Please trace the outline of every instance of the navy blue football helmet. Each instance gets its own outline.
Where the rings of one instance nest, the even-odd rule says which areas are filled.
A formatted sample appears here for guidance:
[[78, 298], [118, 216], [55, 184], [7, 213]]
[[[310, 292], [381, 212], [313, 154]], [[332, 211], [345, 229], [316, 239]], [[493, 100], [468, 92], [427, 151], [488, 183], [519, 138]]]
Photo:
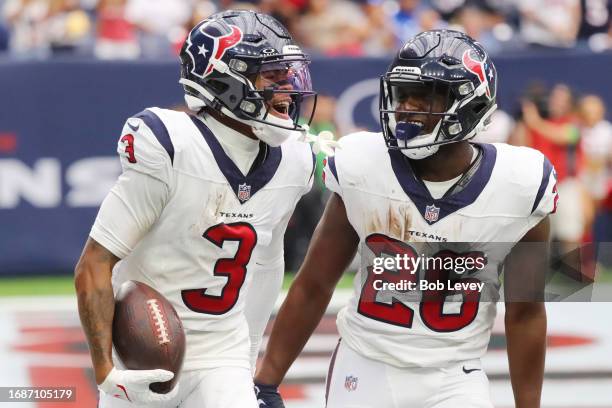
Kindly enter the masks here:
[[308, 66], [310, 59], [295, 43], [285, 27], [274, 18], [254, 11], [241, 10], [217, 13], [196, 25], [189, 34], [180, 52], [181, 66], [181, 83], [184, 88], [186, 101], [191, 109], [198, 111], [205, 106], [244, 121], [253, 121], [290, 130], [299, 130], [298, 119], [302, 116], [311, 119], [316, 103], [311, 104], [313, 112], [301, 113], [304, 98], [310, 96], [317, 98], [313, 90]]
[[401, 149], [405, 155], [413, 159], [421, 159], [435, 153], [440, 145], [469, 139], [486, 126], [496, 108], [497, 73], [493, 62], [480, 44], [465, 34], [450, 30], [433, 30], [419, 34], [407, 42], [397, 54], [381, 81], [379, 108], [383, 134], [389, 149]]

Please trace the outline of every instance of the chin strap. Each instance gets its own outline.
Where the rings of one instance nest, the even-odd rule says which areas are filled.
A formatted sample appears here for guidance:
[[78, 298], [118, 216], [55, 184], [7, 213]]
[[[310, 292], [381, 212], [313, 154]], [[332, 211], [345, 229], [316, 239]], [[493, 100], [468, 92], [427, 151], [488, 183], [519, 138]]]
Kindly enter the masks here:
[[334, 151], [335, 148], [340, 148], [339, 142], [336, 141], [332, 132], [327, 130], [318, 133], [318, 135], [314, 135], [309, 132], [310, 129], [309, 126], [304, 124], [300, 126], [304, 129], [303, 130], [298, 140], [303, 142], [312, 143], [312, 149], [315, 154], [322, 152], [327, 156], [334, 156], [335, 152]]
[[[246, 124], [252, 127], [254, 133], [258, 138], [271, 146], [278, 146], [288, 139], [292, 133], [299, 133], [298, 140], [303, 142], [312, 143], [312, 149], [315, 154], [322, 152], [328, 156], [334, 156], [334, 148], [339, 147], [339, 143], [335, 141], [333, 133], [329, 131], [323, 131], [316, 135], [309, 133], [310, 128], [307, 124], [300, 125], [300, 129], [292, 130], [288, 130], [284, 128], [293, 125], [293, 121], [286, 121], [275, 117], [271, 114], [267, 119], [271, 122], [280, 125], [282, 127], [261, 123], [254, 121], [247, 121], [239, 118], [226, 108], [222, 107], [221, 112], [225, 115], [233, 119]], [[207, 104], [199, 98], [185, 93], [185, 100], [188, 106], [191, 110], [198, 111]], [[200, 85], [188, 79], [182, 78], [178, 82], [194, 89], [203, 95], [213, 100], [215, 98]]]

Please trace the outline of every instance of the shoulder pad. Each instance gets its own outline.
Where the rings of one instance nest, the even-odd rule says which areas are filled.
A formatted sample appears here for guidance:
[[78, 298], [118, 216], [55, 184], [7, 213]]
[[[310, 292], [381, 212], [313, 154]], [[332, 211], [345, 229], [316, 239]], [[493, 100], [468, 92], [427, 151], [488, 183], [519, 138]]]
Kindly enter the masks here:
[[339, 141], [339, 146], [336, 150], [335, 156], [328, 161], [328, 165], [329, 171], [336, 181], [342, 187], [359, 185], [364, 182], [364, 175], [371, 174], [370, 164], [374, 163], [378, 163], [386, 158], [388, 154], [387, 147], [381, 133], [365, 132], [357, 132], [342, 137]]
[[543, 210], [545, 214], [553, 212], [556, 201], [556, 176], [554, 168], [548, 159], [540, 152], [532, 148], [512, 146], [500, 143], [495, 145], [498, 152], [499, 168], [502, 178], [513, 185], [507, 190], [512, 192], [515, 204], [520, 206], [520, 213], [527, 216]]
[[117, 151], [120, 157], [123, 170], [132, 169], [150, 175], [168, 183], [170, 178], [174, 156], [174, 147], [166, 126], [159, 116], [154, 113], [153, 109], [145, 109], [145, 110], [127, 119], [118, 142]]
[[316, 156], [313, 152], [309, 143], [300, 141], [296, 138], [291, 138], [281, 145], [284, 160], [291, 164], [290, 168], [298, 170], [297, 178], [304, 181], [304, 185], [309, 185], [312, 181], [316, 165]]

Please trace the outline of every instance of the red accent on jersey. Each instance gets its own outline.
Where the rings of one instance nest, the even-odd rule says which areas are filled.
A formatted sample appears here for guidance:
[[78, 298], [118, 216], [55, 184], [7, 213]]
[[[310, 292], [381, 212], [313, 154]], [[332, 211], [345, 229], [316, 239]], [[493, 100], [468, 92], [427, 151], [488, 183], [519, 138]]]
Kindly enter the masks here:
[[131, 163], [136, 163], [137, 161], [135, 157], [134, 146], [134, 136], [131, 134], [127, 134], [122, 137], [121, 140], [125, 145], [125, 152], [128, 156], [128, 161]]
[[[399, 326], [408, 327], [412, 326], [414, 312], [413, 310], [394, 298], [391, 304], [379, 302], [377, 300], [377, 295], [379, 291], [375, 289], [375, 281], [380, 280], [384, 282], [389, 282], [398, 283], [405, 280], [416, 282], [417, 274], [412, 268], [402, 269], [395, 271], [390, 271], [386, 270], [379, 274], [374, 272], [372, 267], [368, 267], [368, 275], [363, 287], [358, 306], [358, 312], [363, 315], [372, 319]], [[402, 256], [406, 255], [410, 258], [418, 258], [416, 251], [409, 245], [401, 241], [386, 236], [382, 234], [371, 234], [366, 239], [366, 244], [373, 252], [376, 257], [380, 257], [384, 254], [393, 256], [398, 255]]]
[[131, 402], [131, 399], [129, 397], [125, 387], [124, 386], [120, 384], [116, 384], [116, 386], [122, 390], [125, 395], [126, 399]]
[[[325, 169], [322, 171], [321, 175], [323, 183], [324, 185], [326, 181], [326, 178]], [[324, 168], [327, 166], [327, 158], [324, 158], [322, 162]]]
[[552, 191], [555, 195], [554, 198], [554, 202], [553, 209], [551, 213], [553, 214], [556, 212], [557, 208], [558, 201], [559, 197], [557, 190], [557, 185], [555, 182], [555, 186], [554, 184]]
[[[459, 313], [453, 313], [445, 314], [443, 310], [446, 296], [455, 295], [455, 291], [439, 290], [427, 291], [423, 293], [423, 299], [420, 305], [420, 312], [422, 320], [427, 327], [437, 332], [450, 332], [459, 330], [467, 326], [476, 318], [479, 307], [479, 302], [481, 293], [477, 290], [471, 290], [467, 289], [461, 291], [463, 301], [461, 305]], [[486, 259], [485, 255], [481, 252], [456, 253], [449, 250], [443, 250], [436, 254], [435, 257], [444, 260], [449, 258], [456, 259], [460, 258], [473, 260], [472, 264], [477, 264], [477, 258]], [[436, 262], [433, 262], [433, 268], [429, 268], [425, 275], [425, 279], [429, 282], [452, 282], [449, 278], [449, 270], [442, 268], [436, 268]], [[479, 279], [462, 277], [455, 282], [467, 283], [479, 283]], [[463, 275], [468, 274], [467, 270]]]
[[[358, 306], [358, 313], [374, 320], [408, 328], [412, 327], [414, 310], [392, 297], [391, 304], [376, 301], [379, 290], [374, 289], [374, 281], [379, 280], [396, 283], [403, 280], [417, 282], [418, 272], [411, 268], [394, 271], [386, 270], [379, 274], [375, 274], [372, 267], [368, 267], [368, 276], [363, 286]], [[453, 314], [445, 314], [443, 310], [446, 296], [454, 295], [445, 290], [441, 291], [424, 291], [419, 312], [423, 323], [432, 330], [439, 332], [447, 332], [460, 330], [470, 324], [476, 317], [479, 307], [480, 292], [469, 290], [462, 291], [463, 300], [459, 313]], [[405, 254], [410, 258], [418, 258], [417, 252], [407, 243], [386, 236], [382, 234], [371, 234], [366, 239], [366, 243], [376, 257], [381, 257], [383, 254], [393, 256], [399, 255], [403, 258]], [[430, 258], [472, 258], [477, 265], [476, 258], [484, 258], [484, 254], [477, 252], [472, 252], [459, 254], [449, 250], [443, 250]], [[425, 271], [425, 279], [429, 282], [449, 282], [449, 270], [430, 268]], [[476, 278], [462, 278], [460, 283], [479, 283]]]
[[231, 310], [238, 300], [240, 290], [246, 280], [247, 266], [257, 242], [257, 233], [252, 225], [242, 222], [227, 224], [223, 223], [210, 227], [202, 236], [218, 247], [223, 248], [224, 241], [238, 241], [238, 248], [234, 257], [218, 259], [214, 266], [213, 272], [215, 276], [224, 276], [228, 279], [219, 296], [206, 294], [207, 288], [186, 289], [181, 291], [183, 301], [188, 308], [195, 312], [218, 315], [223, 314]]

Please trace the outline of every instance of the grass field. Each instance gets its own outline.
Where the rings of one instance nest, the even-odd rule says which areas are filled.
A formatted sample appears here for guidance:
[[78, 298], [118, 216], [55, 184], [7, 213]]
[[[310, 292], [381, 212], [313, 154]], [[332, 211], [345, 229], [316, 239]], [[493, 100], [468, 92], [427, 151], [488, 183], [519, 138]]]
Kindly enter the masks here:
[[[53, 276], [18, 278], [0, 278], [0, 296], [25, 296], [48, 295], [66, 295], [75, 294], [72, 275], [64, 275], [62, 276]], [[338, 288], [348, 289], [352, 288], [354, 274], [350, 273], [345, 273], [338, 284]], [[612, 283], [612, 270], [601, 270], [596, 281], [601, 282]], [[283, 289], [288, 289], [294, 278], [294, 273], [287, 273], [284, 278]]]
[[[73, 282], [73, 278], [70, 274], [64, 276], [46, 277], [10, 278], [0, 278], [0, 296], [25, 296], [48, 295], [69, 295], [75, 293]], [[354, 274], [344, 274], [338, 286], [341, 288], [348, 288], [352, 287]], [[284, 278], [283, 289], [288, 289], [294, 277], [294, 273], [287, 273]]]

